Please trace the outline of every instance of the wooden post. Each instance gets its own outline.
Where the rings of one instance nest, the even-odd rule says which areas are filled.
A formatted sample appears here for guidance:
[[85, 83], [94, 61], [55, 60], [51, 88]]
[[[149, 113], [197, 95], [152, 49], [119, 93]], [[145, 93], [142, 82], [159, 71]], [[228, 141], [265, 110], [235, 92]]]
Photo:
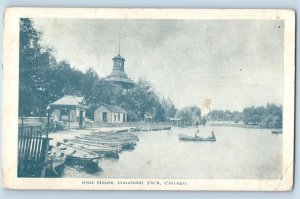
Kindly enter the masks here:
[[22, 119], [21, 117], [22, 122], [21, 126], [22, 124], [21, 129], [21, 135], [23, 135], [24, 127], [24, 114], [22, 114]]
[[48, 105], [47, 110], [47, 127], [46, 138], [48, 138], [49, 131], [50, 119], [50, 108]]
[[43, 142], [44, 150], [42, 150], [42, 156], [44, 160], [41, 172], [41, 178], [44, 178], [46, 174], [46, 170], [48, 165], [47, 166], [47, 162], [48, 158], [47, 160], [48, 155], [49, 141], [48, 139], [44, 139]]

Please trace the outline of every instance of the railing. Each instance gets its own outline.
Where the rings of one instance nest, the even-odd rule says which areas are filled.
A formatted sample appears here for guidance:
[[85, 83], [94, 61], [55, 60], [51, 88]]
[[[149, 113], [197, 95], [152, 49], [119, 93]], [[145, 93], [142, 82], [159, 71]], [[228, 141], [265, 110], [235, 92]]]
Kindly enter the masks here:
[[31, 126], [27, 127], [21, 126], [18, 133], [18, 177], [43, 177], [45, 174], [46, 165], [47, 161], [47, 156], [49, 144], [49, 138], [43, 136], [43, 131], [41, 126]]

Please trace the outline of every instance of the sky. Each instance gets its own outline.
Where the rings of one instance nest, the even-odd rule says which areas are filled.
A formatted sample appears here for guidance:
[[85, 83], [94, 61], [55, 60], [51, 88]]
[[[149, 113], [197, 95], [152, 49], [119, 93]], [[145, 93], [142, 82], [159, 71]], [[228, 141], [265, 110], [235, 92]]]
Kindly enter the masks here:
[[57, 60], [66, 60], [73, 66], [85, 72], [90, 66], [103, 78], [112, 72], [112, 58], [118, 54], [120, 36], [121, 54], [125, 59], [125, 73], [136, 82], [140, 77], [150, 81], [159, 96], [171, 99], [177, 108], [195, 105], [202, 108], [205, 99], [211, 99], [210, 109], [235, 110], [240, 111], [249, 106], [260, 106], [265, 105], [269, 102], [278, 104], [282, 104], [283, 96], [283, 47], [284, 25], [282, 20], [153, 20], [79, 19], [33, 19], [36, 28], [44, 34], [41, 43], [54, 49]]

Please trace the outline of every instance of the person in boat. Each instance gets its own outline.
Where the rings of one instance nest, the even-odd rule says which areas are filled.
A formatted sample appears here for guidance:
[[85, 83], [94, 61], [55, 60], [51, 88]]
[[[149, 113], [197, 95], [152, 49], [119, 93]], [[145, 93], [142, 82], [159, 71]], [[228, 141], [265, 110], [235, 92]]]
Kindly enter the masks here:
[[198, 138], [199, 136], [199, 129], [198, 129], [195, 134], [195, 137]]

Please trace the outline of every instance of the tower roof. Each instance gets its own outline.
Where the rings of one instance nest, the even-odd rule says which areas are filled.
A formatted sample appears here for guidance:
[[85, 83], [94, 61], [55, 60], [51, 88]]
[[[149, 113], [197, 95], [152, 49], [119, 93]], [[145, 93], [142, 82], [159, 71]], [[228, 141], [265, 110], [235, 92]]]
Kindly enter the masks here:
[[112, 58], [113, 60], [117, 59], [121, 59], [125, 61], [125, 60], [126, 59], [121, 56], [120, 55], [119, 53], [118, 55]]
[[125, 72], [124, 68], [124, 64], [125, 58], [123, 58], [120, 54], [120, 37], [119, 40], [119, 50], [118, 55], [112, 58], [113, 62], [113, 69], [110, 75], [108, 76], [107, 76], [106, 80], [114, 82], [118, 84], [121, 84], [123, 88], [128, 89], [134, 87], [134, 81], [129, 78]]

